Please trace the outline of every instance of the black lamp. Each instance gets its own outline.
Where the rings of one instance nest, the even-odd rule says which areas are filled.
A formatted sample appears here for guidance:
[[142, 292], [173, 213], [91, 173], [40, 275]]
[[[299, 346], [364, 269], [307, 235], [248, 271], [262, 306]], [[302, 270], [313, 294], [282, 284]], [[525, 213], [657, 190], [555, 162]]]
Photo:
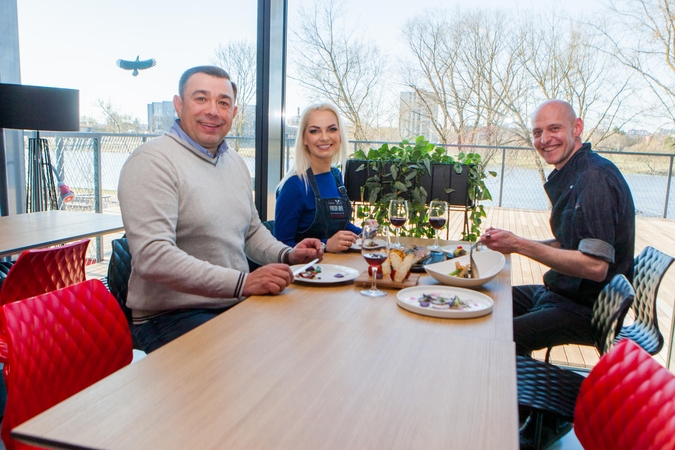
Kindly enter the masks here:
[[[79, 131], [79, 90], [0, 83], [0, 128], [36, 130], [36, 138], [29, 138], [26, 212], [59, 209], [59, 204], [54, 179], [55, 175], [59, 184], [60, 197], [62, 201], [72, 200], [72, 193], [55, 172], [51, 163], [47, 140], [39, 138], [39, 130], [60, 131]], [[0, 206], [4, 215], [8, 208], [8, 200], [6, 170], [4, 166], [0, 170], [0, 184], [2, 195]], [[0, 141], [0, 164], [5, 162], [5, 154], [4, 141]]]

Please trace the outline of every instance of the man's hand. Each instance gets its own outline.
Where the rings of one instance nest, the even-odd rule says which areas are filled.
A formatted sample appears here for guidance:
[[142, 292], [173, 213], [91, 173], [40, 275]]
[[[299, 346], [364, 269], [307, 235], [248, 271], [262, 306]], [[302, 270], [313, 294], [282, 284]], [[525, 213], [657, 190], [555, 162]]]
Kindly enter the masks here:
[[487, 247], [491, 250], [497, 251], [504, 254], [517, 253], [518, 251], [518, 245], [521, 238], [520, 238], [511, 232], [504, 230], [491, 227], [487, 229], [485, 233], [480, 236], [479, 242]]
[[345, 251], [349, 249], [353, 244], [355, 244], [358, 237], [355, 233], [347, 230], [341, 230], [336, 233], [330, 238], [327, 241], [326, 250], [329, 252], [336, 252]]
[[275, 295], [281, 292], [292, 282], [294, 278], [293, 274], [288, 265], [279, 263], [268, 264], [248, 274], [243, 291], [243, 296], [248, 297], [252, 295], [258, 295], [271, 294]]
[[288, 254], [288, 260], [291, 265], [307, 263], [317, 258], [322, 259], [324, 252], [324, 244], [319, 239], [311, 238], [306, 238], [297, 244]]

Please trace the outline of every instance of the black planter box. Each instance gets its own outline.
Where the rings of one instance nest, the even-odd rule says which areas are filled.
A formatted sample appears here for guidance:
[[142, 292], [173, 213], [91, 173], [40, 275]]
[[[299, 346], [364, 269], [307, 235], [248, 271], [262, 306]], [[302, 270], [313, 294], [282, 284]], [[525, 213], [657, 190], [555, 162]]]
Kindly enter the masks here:
[[[425, 173], [422, 179], [422, 185], [427, 192], [426, 204], [433, 200], [444, 200], [454, 206], [472, 206], [472, 202], [468, 197], [468, 167], [464, 165], [460, 174], [456, 173], [453, 164], [431, 164], [431, 173]], [[373, 161], [348, 159], [344, 173], [344, 178], [348, 196], [351, 201], [361, 201], [361, 187], [365, 185], [367, 179], [374, 175], [369, 165]], [[366, 189], [362, 200], [367, 201], [369, 194]], [[446, 188], [454, 189], [450, 194], [445, 192]], [[385, 170], [388, 170], [391, 163], [385, 163]], [[407, 198], [404, 192], [401, 197]], [[363, 165], [363, 170], [357, 170]], [[382, 195], [389, 193], [385, 191]]]

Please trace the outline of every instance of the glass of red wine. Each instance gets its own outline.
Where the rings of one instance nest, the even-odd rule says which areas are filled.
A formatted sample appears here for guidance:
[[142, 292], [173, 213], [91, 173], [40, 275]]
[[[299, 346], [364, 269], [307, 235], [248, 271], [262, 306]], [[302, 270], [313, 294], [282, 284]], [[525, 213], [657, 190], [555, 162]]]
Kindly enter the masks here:
[[439, 230], [445, 226], [447, 222], [448, 205], [446, 201], [433, 200], [430, 204], [428, 212], [428, 217], [429, 223], [435, 230], [435, 243], [427, 248], [433, 251], [441, 251], [442, 249], [438, 241]]
[[396, 242], [390, 245], [393, 248], [401, 248], [405, 247], [400, 242], [399, 229], [406, 223], [408, 215], [408, 200], [394, 199], [390, 201], [388, 212], [389, 218], [391, 225], [395, 227], [396, 233]]
[[364, 258], [369, 265], [372, 272], [372, 281], [371, 288], [360, 291], [361, 295], [372, 297], [378, 297], [387, 295], [387, 293], [378, 289], [376, 284], [377, 274], [381, 267], [382, 263], [386, 260], [389, 255], [389, 241], [388, 228], [375, 225], [366, 225], [362, 228], [361, 241], [361, 251]]

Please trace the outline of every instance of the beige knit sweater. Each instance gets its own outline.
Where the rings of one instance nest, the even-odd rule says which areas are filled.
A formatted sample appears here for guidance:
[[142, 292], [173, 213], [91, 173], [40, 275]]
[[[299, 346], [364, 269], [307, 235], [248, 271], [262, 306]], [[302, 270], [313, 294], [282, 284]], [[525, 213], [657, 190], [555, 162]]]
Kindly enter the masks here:
[[250, 174], [243, 160], [236, 152], [229, 150], [216, 159], [209, 158], [175, 135], [167, 134], [142, 145], [131, 154], [121, 172], [118, 191], [122, 215], [132, 257], [132, 266], [127, 303], [133, 311], [135, 323], [166, 311], [187, 308], [218, 308], [232, 305], [242, 300], [242, 292], [248, 270], [246, 255], [258, 263], [280, 262], [283, 254], [290, 248], [275, 239], [261, 223], [253, 200]]

